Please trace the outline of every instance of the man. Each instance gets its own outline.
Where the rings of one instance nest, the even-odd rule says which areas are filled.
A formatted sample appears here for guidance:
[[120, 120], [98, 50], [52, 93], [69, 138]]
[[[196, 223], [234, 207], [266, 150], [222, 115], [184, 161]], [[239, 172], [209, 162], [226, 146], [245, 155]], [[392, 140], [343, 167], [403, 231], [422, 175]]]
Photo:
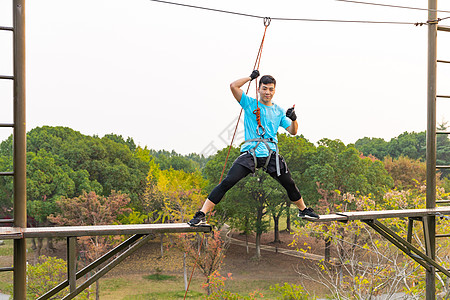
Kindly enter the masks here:
[[290, 200], [299, 208], [298, 217], [303, 217], [320, 218], [314, 211], [306, 206], [298, 189], [294, 182], [282, 156], [278, 154], [277, 141], [277, 131], [280, 126], [286, 129], [290, 134], [295, 135], [298, 129], [297, 118], [293, 107], [285, 111], [272, 101], [275, 92], [276, 80], [270, 75], [261, 76], [258, 89], [259, 103], [245, 94], [241, 87], [250, 81], [260, 76], [258, 70], [254, 70], [250, 76], [236, 80], [229, 86], [234, 97], [244, 109], [245, 115], [244, 123], [246, 140], [241, 147], [241, 155], [235, 160], [226, 177], [220, 184], [215, 187], [206, 200], [202, 207], [188, 223], [192, 226], [200, 226], [206, 223], [205, 217], [223, 197], [226, 192], [240, 180], [261, 167], [272, 177], [280, 183], [286, 190]]

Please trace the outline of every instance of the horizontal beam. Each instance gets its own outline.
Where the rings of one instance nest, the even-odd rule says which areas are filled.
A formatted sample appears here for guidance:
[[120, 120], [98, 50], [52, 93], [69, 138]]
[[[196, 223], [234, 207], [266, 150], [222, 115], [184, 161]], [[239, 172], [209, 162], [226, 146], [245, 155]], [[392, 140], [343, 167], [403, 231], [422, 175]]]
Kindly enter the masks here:
[[435, 238], [436, 237], [437, 238], [441, 238], [450, 237], [450, 234], [436, 234]]
[[0, 127], [14, 127], [14, 124], [12, 123], [0, 123]]
[[14, 176], [14, 172], [0, 172], [0, 176]]
[[437, 131], [436, 134], [450, 134], [450, 131]]
[[23, 236], [21, 228], [11, 227], [0, 227], [0, 239], [19, 239], [23, 238]]
[[440, 98], [450, 98], [450, 96], [448, 95], [438, 95], [435, 97]]
[[0, 26], [0, 31], [14, 31], [14, 28], [12, 27]]
[[438, 63], [450, 63], [450, 61], [442, 60], [437, 60]]
[[435, 169], [450, 169], [450, 165], [439, 165], [435, 167], [437, 168]]
[[319, 219], [311, 218], [307, 217], [304, 219], [313, 222], [318, 222], [339, 221], [346, 222], [344, 221], [363, 220], [370, 220], [390, 218], [422, 217], [427, 216], [450, 215], [450, 207], [436, 207], [438, 208], [426, 209], [416, 209], [394, 210], [368, 211], [345, 212], [326, 215], [321, 215]]
[[450, 32], [450, 27], [444, 26], [438, 26], [437, 29], [439, 31], [443, 31]]
[[450, 200], [448, 199], [443, 199], [441, 200], [436, 200], [436, 204], [443, 204], [450, 203]]
[[14, 221], [14, 219], [0, 219], [0, 223], [13, 223]]
[[7, 239], [33, 238], [48, 237], [67, 237], [90, 236], [113, 235], [126, 235], [139, 234], [162, 233], [204, 232], [211, 232], [212, 228], [209, 226], [192, 227], [185, 223], [171, 223], [169, 224], [142, 224], [120, 225], [108, 225], [86, 226], [39, 227], [20, 228], [8, 227], [0, 228], [0, 238]]
[[0, 79], [5, 79], [12, 80], [15, 78], [13, 76], [1, 75], [0, 74]]
[[2, 267], [1, 269], [0, 267], [0, 272], [7, 272], [14, 271], [14, 268], [12, 267]]

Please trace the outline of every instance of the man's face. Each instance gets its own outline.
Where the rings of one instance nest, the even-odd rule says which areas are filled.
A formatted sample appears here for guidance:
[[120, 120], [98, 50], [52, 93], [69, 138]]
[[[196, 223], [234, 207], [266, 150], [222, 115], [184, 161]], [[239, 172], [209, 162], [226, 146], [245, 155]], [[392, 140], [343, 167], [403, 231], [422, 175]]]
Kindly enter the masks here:
[[265, 104], [270, 104], [275, 92], [275, 85], [272, 83], [268, 83], [270, 84], [261, 84], [259, 88], [259, 93], [261, 102], [262, 102]]

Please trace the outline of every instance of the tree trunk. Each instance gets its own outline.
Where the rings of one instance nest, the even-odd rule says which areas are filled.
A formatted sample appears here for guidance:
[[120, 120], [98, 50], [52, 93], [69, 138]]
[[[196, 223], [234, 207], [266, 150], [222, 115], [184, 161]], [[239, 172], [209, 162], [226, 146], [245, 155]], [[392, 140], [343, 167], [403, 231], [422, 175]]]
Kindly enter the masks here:
[[163, 235], [162, 233], [160, 237], [161, 237], [160, 245], [161, 257], [162, 258], [164, 254], [163, 239]]
[[56, 250], [56, 249], [53, 243], [53, 238], [49, 237], [48, 239], [47, 237], [47, 249], [52, 252], [55, 252]]
[[291, 204], [290, 200], [287, 200], [287, 205], [286, 203], [287, 211], [286, 226], [286, 230], [287, 232], [291, 232], [291, 226], [290, 209]]
[[248, 239], [248, 235], [247, 232], [245, 236], [246, 238], [246, 249], [248, 255], [249, 253], [249, 246]]
[[31, 241], [31, 248], [32, 250], [36, 250], [37, 249], [36, 242], [35, 238], [32, 238]]
[[184, 252], [183, 259], [183, 273], [184, 273], [183, 275], [184, 279], [185, 291], [187, 291], [188, 287], [187, 275], [186, 260], [186, 252]]
[[258, 261], [261, 257], [261, 247], [260, 249], [261, 242], [260, 244], [261, 240], [261, 235], [263, 235], [259, 232], [257, 232], [256, 235], [256, 257]]
[[206, 284], [207, 288], [207, 295], [210, 296], [211, 294], [210, 279], [209, 275], [207, 278]]
[[274, 243], [280, 243], [281, 241], [280, 242], [279, 225], [279, 216], [273, 216], [274, 222]]
[[96, 300], [99, 300], [100, 298], [99, 293], [100, 295], [100, 287], [99, 280], [97, 280], [96, 283]]
[[260, 246], [260, 242], [262, 233], [262, 227], [263, 209], [264, 209], [263, 205], [260, 205], [257, 209], [256, 231], [256, 258], [259, 260], [261, 256]]
[[37, 238], [37, 243], [35, 253], [35, 261], [36, 263], [39, 262], [39, 257], [40, 257], [43, 244], [43, 238]]
[[333, 238], [329, 237], [326, 237], [325, 240], [325, 253], [324, 255], [325, 257], [325, 261], [327, 264], [330, 260], [330, 256], [331, 256], [330, 252], [331, 248], [331, 239]]

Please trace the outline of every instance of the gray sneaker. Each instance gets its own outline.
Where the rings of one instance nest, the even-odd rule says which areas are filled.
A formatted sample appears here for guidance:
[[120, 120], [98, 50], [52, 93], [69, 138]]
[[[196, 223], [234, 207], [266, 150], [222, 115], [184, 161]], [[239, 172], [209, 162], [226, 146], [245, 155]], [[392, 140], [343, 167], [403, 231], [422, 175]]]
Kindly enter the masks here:
[[308, 207], [303, 210], [301, 210], [299, 209], [298, 217], [301, 218], [314, 218], [318, 219], [320, 218], [318, 214], [316, 214], [312, 208], [311, 208]]
[[205, 213], [201, 212], [203, 211], [198, 211], [194, 216], [187, 224], [191, 226], [200, 226], [205, 225], [207, 224], [205, 218]]

